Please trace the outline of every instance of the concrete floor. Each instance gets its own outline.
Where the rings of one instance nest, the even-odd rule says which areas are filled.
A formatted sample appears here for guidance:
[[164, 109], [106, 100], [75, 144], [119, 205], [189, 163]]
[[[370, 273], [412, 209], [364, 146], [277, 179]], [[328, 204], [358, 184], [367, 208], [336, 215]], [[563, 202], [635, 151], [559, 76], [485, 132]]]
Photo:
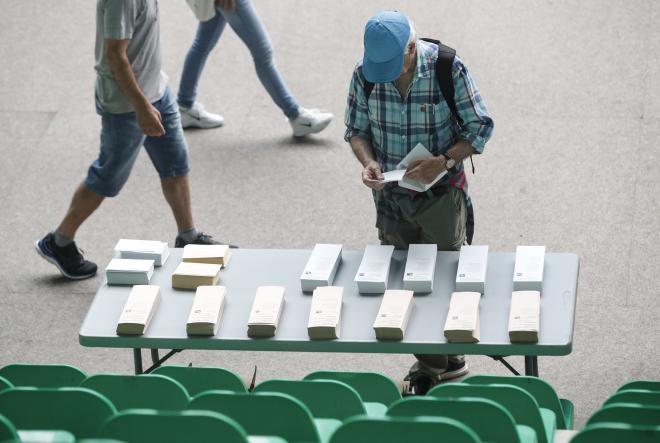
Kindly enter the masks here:
[[[347, 249], [358, 249], [377, 241], [371, 196], [360, 180], [360, 168], [343, 139], [343, 112], [351, 70], [361, 53], [361, 34], [365, 20], [379, 9], [399, 8], [415, 20], [419, 35], [437, 37], [456, 49], [472, 71], [497, 125], [483, 156], [476, 159], [476, 175], [469, 177], [476, 206], [477, 226], [475, 241], [497, 251], [511, 251], [519, 244], [546, 244], [549, 251], [575, 252], [582, 258], [573, 354], [539, 359], [541, 375], [575, 404], [578, 427], [620, 385], [630, 379], [660, 379], [659, 270], [660, 157], [656, 138], [660, 136], [660, 26], [660, 4], [652, 0], [451, 2], [435, 0], [413, 2], [258, 0], [254, 1], [274, 43], [277, 65], [302, 106], [325, 108], [335, 113], [335, 122], [321, 135], [303, 142], [292, 140], [288, 124], [257, 81], [249, 52], [229, 28], [209, 60], [199, 91], [207, 108], [224, 114], [226, 126], [214, 131], [187, 131], [192, 169], [193, 202], [197, 224], [220, 239], [248, 247], [311, 248], [315, 242], [342, 242]], [[15, 362], [72, 363], [91, 373], [106, 371], [131, 372], [132, 359], [130, 351], [81, 348], [76, 334], [102, 276], [76, 284], [64, 280], [34, 252], [33, 241], [59, 223], [73, 190], [97, 153], [100, 122], [93, 110], [94, 1], [64, 0], [49, 4], [35, 0], [3, 0], [0, 18], [0, 220], [0, 241], [5, 251], [0, 268], [0, 365]], [[89, 258], [105, 266], [118, 237], [174, 240], [175, 228], [151, 164], [143, 152], [121, 197], [106, 202], [81, 230], [77, 239]], [[347, 355], [227, 352], [187, 352], [174, 357], [173, 362], [222, 365], [248, 378], [257, 364], [260, 378], [300, 377], [316, 368], [377, 370], [400, 380], [413, 360], [406, 355]], [[182, 62], [197, 23], [183, 2], [162, 1], [161, 18], [164, 68], [175, 91]], [[468, 359], [473, 373], [507, 373], [499, 364], [481, 356]], [[510, 358], [520, 369], [523, 358]]]

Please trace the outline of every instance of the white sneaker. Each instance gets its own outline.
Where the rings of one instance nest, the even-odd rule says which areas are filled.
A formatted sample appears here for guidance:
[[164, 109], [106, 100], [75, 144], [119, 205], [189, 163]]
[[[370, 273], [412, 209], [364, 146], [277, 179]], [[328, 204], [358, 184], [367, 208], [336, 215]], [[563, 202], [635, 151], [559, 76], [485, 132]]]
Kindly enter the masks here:
[[333, 118], [333, 113], [323, 112], [317, 109], [312, 109], [300, 108], [300, 114], [294, 119], [289, 121], [292, 127], [294, 136], [299, 137], [319, 132], [326, 128], [329, 125]]
[[218, 127], [223, 125], [224, 119], [221, 115], [211, 113], [205, 110], [202, 104], [198, 102], [194, 102], [191, 108], [187, 108], [179, 105], [182, 126], [184, 129], [193, 127], [205, 129]]

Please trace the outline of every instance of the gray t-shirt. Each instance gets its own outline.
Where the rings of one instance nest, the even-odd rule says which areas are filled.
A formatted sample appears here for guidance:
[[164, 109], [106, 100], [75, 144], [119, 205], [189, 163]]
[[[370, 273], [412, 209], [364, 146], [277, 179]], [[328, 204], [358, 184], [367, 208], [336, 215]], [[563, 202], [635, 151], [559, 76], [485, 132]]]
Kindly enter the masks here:
[[114, 79], [105, 51], [105, 39], [130, 40], [127, 47], [127, 56], [140, 88], [151, 103], [158, 101], [164, 94], [167, 84], [167, 77], [161, 70], [161, 56], [159, 32], [159, 7], [158, 0], [97, 0], [96, 46], [95, 51], [97, 75], [95, 89], [97, 99], [105, 111], [112, 113], [123, 113], [133, 111], [133, 107]]

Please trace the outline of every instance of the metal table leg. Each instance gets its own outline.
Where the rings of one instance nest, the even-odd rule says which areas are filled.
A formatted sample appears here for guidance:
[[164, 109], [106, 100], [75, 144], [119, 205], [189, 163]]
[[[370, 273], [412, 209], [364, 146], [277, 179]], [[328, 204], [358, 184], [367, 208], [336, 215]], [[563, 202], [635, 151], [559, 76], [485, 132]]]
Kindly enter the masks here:
[[160, 359], [158, 349], [151, 349], [151, 354], [152, 364], [155, 365], [159, 362]]
[[538, 357], [536, 356], [525, 356], [525, 375], [538, 377]]
[[143, 373], [142, 359], [141, 350], [140, 348], [134, 348], [133, 351], [134, 357], [135, 375]]

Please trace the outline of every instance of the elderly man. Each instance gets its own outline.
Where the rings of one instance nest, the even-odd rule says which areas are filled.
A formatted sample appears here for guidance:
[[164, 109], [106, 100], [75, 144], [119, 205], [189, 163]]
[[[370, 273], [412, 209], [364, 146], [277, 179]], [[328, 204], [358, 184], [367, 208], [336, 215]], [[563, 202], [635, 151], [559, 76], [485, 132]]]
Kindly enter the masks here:
[[[441, 86], [443, 72], [438, 72], [439, 44], [416, 39], [414, 28], [404, 15], [396, 11], [383, 11], [370, 18], [365, 26], [363, 59], [354, 70], [350, 86], [345, 117], [346, 130], [345, 137], [363, 167], [362, 182], [372, 190], [377, 214], [376, 224], [382, 244], [394, 245], [398, 249], [408, 249], [410, 244], [435, 243], [439, 250], [458, 250], [466, 241], [466, 225], [470, 204], [463, 162], [469, 155], [481, 153], [493, 130], [493, 123], [476, 86], [466, 67], [457, 56], [449, 61], [446, 82], [452, 84], [454, 103], [445, 100]], [[464, 375], [468, 372], [464, 356], [416, 355], [417, 360], [406, 377], [415, 393], [422, 394], [439, 382]], [[393, 170], [419, 142], [433, 155], [415, 160], [406, 167], [406, 177], [424, 183], [431, 183], [443, 170], [448, 172], [426, 192], [415, 192], [394, 183], [386, 184], [380, 182], [384, 172]]]
[[99, 206], [106, 197], [116, 197], [127, 180], [140, 149], [144, 145], [155, 168], [160, 176], [162, 191], [173, 213], [178, 229], [175, 246], [180, 248], [189, 243], [206, 244], [217, 243], [209, 236], [196, 230], [193, 222], [188, 175], [189, 170], [187, 146], [183, 133], [178, 108], [167, 85], [167, 78], [161, 70], [158, 0], [97, 0], [96, 23], [96, 107], [102, 123], [99, 157], [89, 167], [86, 178], [75, 191], [67, 213], [57, 228], [36, 242], [37, 252], [45, 259], [56, 266], [65, 277], [77, 280], [92, 277], [97, 271], [97, 265], [83, 258], [73, 239], [78, 228]]

